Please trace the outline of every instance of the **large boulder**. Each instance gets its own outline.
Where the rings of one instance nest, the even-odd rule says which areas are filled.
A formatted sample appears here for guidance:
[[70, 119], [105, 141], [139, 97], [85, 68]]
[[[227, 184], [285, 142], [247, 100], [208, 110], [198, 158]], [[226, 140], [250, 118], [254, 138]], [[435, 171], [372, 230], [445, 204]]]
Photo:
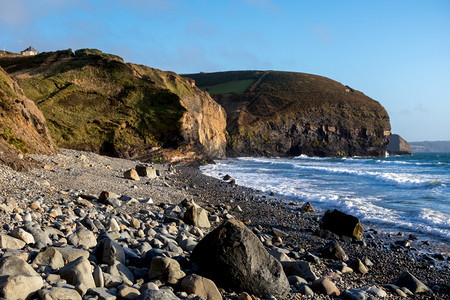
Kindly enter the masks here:
[[413, 293], [423, 293], [430, 292], [430, 289], [423, 283], [408, 271], [404, 271], [399, 277], [394, 284], [400, 287], [405, 287]]
[[37, 291], [43, 287], [43, 281], [41, 277], [30, 265], [18, 257], [11, 256], [3, 259], [0, 263], [0, 297], [3, 297], [7, 299], [26, 299]]
[[278, 298], [284, 298], [290, 290], [289, 283], [280, 263], [274, 257], [270, 255], [256, 236], [242, 223], [242, 222], [232, 219], [224, 222], [200, 241], [194, 249], [191, 257], [192, 261], [198, 265], [200, 274], [211, 279], [222, 287], [243, 290], [262, 297], [272, 295]]
[[342, 235], [354, 238], [360, 242], [363, 238], [364, 232], [363, 228], [360, 223], [358, 218], [351, 215], [349, 215], [338, 210], [335, 209], [331, 211], [330, 210], [326, 211], [321, 221], [320, 225], [321, 229], [328, 230], [339, 235]]
[[88, 288], [94, 288], [96, 287], [94, 279], [92, 273], [92, 269], [89, 260], [83, 257], [79, 257], [79, 258], [72, 262], [71, 262], [60, 269], [60, 273], [61, 278], [66, 280], [70, 284], [76, 286], [80, 284], [84, 284]]

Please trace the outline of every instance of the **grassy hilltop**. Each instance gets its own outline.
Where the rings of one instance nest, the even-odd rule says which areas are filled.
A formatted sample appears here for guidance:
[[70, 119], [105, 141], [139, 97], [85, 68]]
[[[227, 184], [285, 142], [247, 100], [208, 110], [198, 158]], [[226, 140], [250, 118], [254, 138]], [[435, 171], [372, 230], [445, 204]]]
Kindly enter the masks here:
[[360, 92], [326, 77], [302, 73], [269, 71], [233, 71], [227, 72], [190, 74], [184, 76], [194, 79], [197, 86], [211, 94], [215, 100], [223, 106], [227, 112], [228, 152], [235, 155], [259, 155], [276, 156], [304, 154], [322, 156], [384, 155], [390, 129], [389, 116], [381, 104]]
[[[198, 138], [199, 133], [186, 132], [186, 123], [187, 115], [198, 114], [187, 104], [193, 101], [201, 102], [199, 106], [209, 101], [214, 102], [207, 94], [197, 89], [190, 80], [183, 78], [172, 72], [165, 72], [148, 67], [124, 62], [120, 57], [104, 53], [94, 49], [83, 49], [73, 52], [69, 50], [42, 53], [37, 56], [0, 58], [0, 64], [18, 83], [28, 98], [33, 99], [38, 105], [48, 120], [48, 126], [57, 145], [62, 147], [92, 151], [115, 156], [136, 157], [148, 155], [152, 150], [161, 148], [175, 148], [192, 144], [201, 150], [208, 148]], [[203, 130], [198, 126], [192, 130]]]

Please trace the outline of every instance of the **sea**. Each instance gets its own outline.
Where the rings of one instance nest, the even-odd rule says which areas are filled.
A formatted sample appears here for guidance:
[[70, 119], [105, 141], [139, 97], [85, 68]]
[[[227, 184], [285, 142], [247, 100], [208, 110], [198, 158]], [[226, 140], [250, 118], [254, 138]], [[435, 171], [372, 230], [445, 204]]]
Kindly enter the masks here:
[[242, 157], [233, 159], [219, 160], [214, 164], [203, 166], [200, 170], [205, 174], [219, 179], [228, 174], [236, 180], [236, 184], [269, 193], [273, 192], [277, 196], [282, 197], [289, 201], [310, 202], [316, 210], [323, 211], [330, 209], [337, 209], [358, 217], [364, 223], [389, 233], [407, 232], [431, 240], [438, 241], [450, 245], [450, 153], [418, 153], [411, 156], [390, 156], [383, 158], [354, 157], [350, 158], [320, 158], [303, 156], [291, 158], [264, 158]]

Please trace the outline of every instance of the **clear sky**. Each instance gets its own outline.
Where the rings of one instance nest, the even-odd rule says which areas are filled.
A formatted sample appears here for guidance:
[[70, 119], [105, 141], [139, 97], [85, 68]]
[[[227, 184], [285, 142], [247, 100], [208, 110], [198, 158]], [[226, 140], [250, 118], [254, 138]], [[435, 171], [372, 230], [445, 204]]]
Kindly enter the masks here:
[[0, 47], [17, 53], [30, 45], [42, 52], [64, 49], [94, 48], [121, 56], [127, 61], [179, 73], [190, 73], [235, 70], [274, 70], [304, 72], [326, 76], [363, 92], [383, 105], [390, 115], [393, 132], [399, 134], [409, 141], [434, 140], [450, 140], [450, 1], [416, 0], [339, 1], [335, 0], [282, 1], [266, 0], [75, 0], [0, 0]]

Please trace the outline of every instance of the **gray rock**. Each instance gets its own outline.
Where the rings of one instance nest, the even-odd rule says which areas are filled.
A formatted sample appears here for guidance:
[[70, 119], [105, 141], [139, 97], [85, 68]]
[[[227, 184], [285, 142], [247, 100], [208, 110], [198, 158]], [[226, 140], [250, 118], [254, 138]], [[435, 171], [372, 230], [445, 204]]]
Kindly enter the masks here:
[[368, 273], [368, 270], [366, 266], [357, 258], [353, 260], [349, 263], [349, 266], [354, 272], [364, 274]]
[[316, 292], [321, 294], [333, 296], [337, 296], [341, 295], [339, 290], [332, 281], [327, 278], [321, 278], [321, 279], [314, 281], [312, 285], [312, 289]]
[[413, 293], [426, 293], [431, 292], [429, 288], [423, 283], [413, 275], [407, 271], [404, 271], [399, 277], [394, 284], [400, 287], [405, 287]]
[[20, 258], [19, 258], [15, 256], [10, 256], [8, 257], [3, 258], [0, 262], [0, 276], [9, 275], [20, 275], [35, 276], [39, 276], [39, 275], [30, 265]]
[[136, 170], [132, 169], [130, 169], [124, 172], [124, 178], [127, 179], [133, 180], [135, 181], [139, 181], [140, 179], [140, 178]]
[[369, 297], [364, 291], [357, 289], [351, 289], [343, 292], [342, 295], [344, 299], [353, 300], [365, 300], [369, 298]]
[[98, 300], [114, 300], [117, 298], [117, 294], [116, 294], [105, 288], [101, 288], [99, 287], [97, 288], [92, 288], [88, 290], [87, 295], [89, 295], [96, 296]]
[[123, 248], [117, 243], [107, 236], [103, 236], [100, 240], [95, 249], [94, 253], [97, 259], [100, 263], [104, 263], [109, 265], [113, 264], [115, 260], [125, 264], [125, 254]]
[[67, 265], [60, 269], [60, 273], [61, 278], [65, 279], [69, 284], [76, 286], [81, 283], [85, 285], [88, 288], [94, 288], [96, 287], [92, 272], [91, 266], [89, 261], [85, 257], [80, 257], [74, 261], [67, 264]]
[[65, 247], [51, 247], [49, 248], [54, 248], [59, 252], [61, 253], [64, 260], [64, 261], [71, 262], [79, 258], [79, 257], [83, 257], [87, 259], [89, 258], [89, 252], [85, 250], [81, 249], [74, 248], [69, 246]]
[[181, 298], [179, 298], [171, 291], [167, 289], [155, 290], [148, 289], [148, 290], [143, 291], [139, 297], [138, 296], [138, 300], [178, 300]]
[[185, 277], [181, 282], [181, 289], [189, 294], [197, 295], [209, 300], [222, 300], [222, 297], [214, 282], [209, 279], [195, 274], [192, 274]]
[[8, 235], [0, 234], [0, 248], [9, 249], [13, 249], [18, 250], [23, 248], [26, 244], [25, 242], [20, 239], [13, 237], [12, 237]]
[[104, 287], [104, 277], [102, 269], [98, 266], [94, 269], [93, 275], [96, 286], [97, 287]]
[[332, 241], [326, 245], [318, 251], [320, 256], [326, 258], [334, 259], [335, 260], [345, 261], [349, 260], [347, 255], [343, 249], [337, 241]]
[[57, 250], [53, 247], [50, 247], [45, 250], [39, 253], [38, 254], [34, 260], [33, 263], [39, 265], [48, 266], [53, 269], [59, 269], [63, 267], [64, 265], [64, 260], [62, 254]]
[[137, 289], [132, 287], [126, 286], [122, 286], [119, 290], [118, 295], [120, 299], [127, 299], [132, 300], [137, 299], [140, 294], [140, 291]]
[[199, 227], [208, 228], [212, 227], [211, 226], [209, 222], [208, 215], [207, 211], [196, 204], [192, 201], [190, 202], [186, 202], [188, 203], [186, 206], [186, 211], [183, 218], [183, 221], [187, 224]]
[[153, 280], [157, 279], [170, 284], [176, 284], [179, 280], [185, 276], [185, 274], [181, 269], [179, 263], [175, 260], [170, 258], [160, 257], [156, 257], [152, 259], [148, 275], [149, 280]]
[[262, 297], [270, 295], [280, 298], [284, 298], [290, 290], [289, 283], [281, 265], [274, 257], [270, 255], [255, 235], [241, 222], [233, 219], [226, 221], [202, 239], [197, 245], [191, 255], [191, 260], [199, 266], [199, 274], [211, 279], [221, 286], [243, 290]]
[[44, 245], [44, 246], [51, 245], [52, 243], [51, 239], [49, 238], [48, 234], [45, 233], [38, 224], [26, 223], [25, 226], [26, 231], [27, 231], [32, 234], [34, 238], [36, 243], [40, 243]]
[[135, 168], [139, 176], [146, 177], [150, 179], [153, 179], [157, 177], [156, 170], [154, 166], [147, 164], [139, 164], [141, 165], [137, 165]]
[[70, 244], [71, 244], [77, 247], [82, 247], [87, 249], [95, 247], [97, 245], [97, 241], [95, 236], [93, 232], [83, 227], [81, 227], [75, 232], [69, 236], [67, 238]]
[[19, 239], [23, 241], [27, 244], [34, 244], [35, 242], [35, 240], [32, 234], [26, 231], [21, 228], [14, 228], [16, 229], [12, 230], [10, 234], [14, 237]]
[[78, 292], [74, 289], [65, 288], [59, 287], [50, 287], [52, 288], [43, 289], [39, 290], [39, 298], [47, 300], [47, 299], [52, 300], [63, 300], [67, 299], [74, 300], [81, 300], [82, 298]]
[[303, 261], [287, 261], [281, 263], [284, 271], [287, 276], [299, 276], [309, 281], [310, 282], [317, 280], [319, 278], [316, 274], [315, 270], [314, 269], [310, 264], [310, 263]]
[[134, 276], [132, 272], [123, 264], [116, 260], [114, 263], [106, 268], [106, 272], [113, 276], [118, 277], [120, 278], [123, 283], [132, 285], [134, 281]]

